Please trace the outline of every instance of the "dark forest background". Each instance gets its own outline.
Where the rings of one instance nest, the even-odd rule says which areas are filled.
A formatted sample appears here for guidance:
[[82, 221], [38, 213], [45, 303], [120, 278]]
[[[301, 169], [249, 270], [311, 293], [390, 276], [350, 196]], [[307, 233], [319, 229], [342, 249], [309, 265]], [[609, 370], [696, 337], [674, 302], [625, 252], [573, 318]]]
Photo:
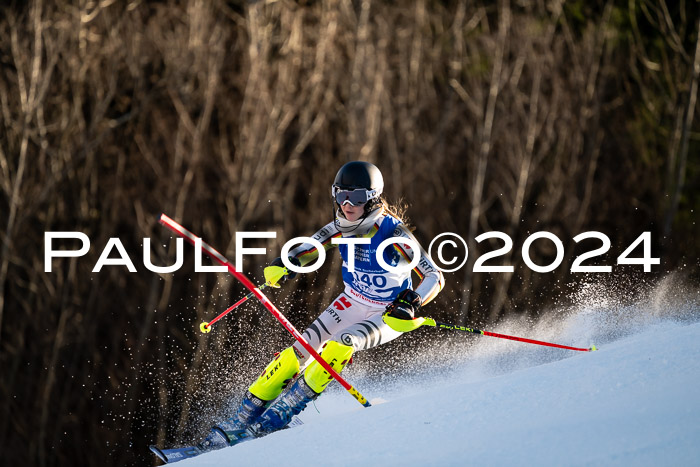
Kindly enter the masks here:
[[[425, 312], [446, 321], [486, 327], [508, 317], [533, 321], [566, 305], [577, 285], [589, 280], [649, 285], [669, 272], [697, 284], [699, 250], [697, 218], [700, 207], [700, 124], [696, 118], [700, 51], [698, 47], [699, 3], [694, 1], [392, 1], [42, 1], [6, 1], [0, 8], [0, 437], [4, 465], [148, 465], [147, 444], [190, 441], [226, 410], [273, 353], [292, 340], [259, 304], [248, 303], [206, 336], [198, 331], [199, 323], [220, 313], [245, 291], [226, 274], [194, 273], [192, 247], [186, 247], [186, 263], [177, 273], [160, 275], [146, 270], [142, 260], [143, 237], [153, 238], [153, 263], [164, 266], [175, 262], [174, 239], [156, 220], [163, 211], [233, 260], [235, 231], [276, 231], [277, 239], [246, 244], [268, 247], [268, 257], [248, 257], [244, 269], [250, 278], [262, 282], [262, 268], [289, 238], [312, 233], [331, 219], [330, 184], [340, 165], [353, 159], [372, 161], [384, 172], [388, 200], [407, 202], [407, 214], [425, 248], [439, 232], [456, 232], [469, 241], [468, 265], [446, 276], [446, 288]], [[269, 295], [301, 330], [342, 290], [337, 252], [322, 268]], [[537, 274], [523, 264], [520, 248], [530, 234], [544, 229], [559, 236], [567, 252], [562, 265], [551, 273]], [[81, 231], [92, 241], [88, 255], [56, 259], [51, 273], [44, 272], [44, 232]], [[585, 264], [613, 265], [613, 274], [572, 274], [569, 269], [576, 256], [600, 246], [600, 241], [573, 242], [573, 236], [590, 230], [604, 232], [613, 242], [607, 254]], [[476, 257], [503, 245], [499, 242], [476, 244], [476, 235], [497, 230], [511, 235], [514, 249], [487, 265], [514, 264], [515, 273], [471, 273]], [[644, 231], [651, 231], [652, 255], [662, 260], [646, 275], [640, 266], [615, 266], [616, 257]], [[113, 266], [91, 272], [110, 237], [119, 237], [139, 272]], [[388, 350], [378, 349], [358, 364], [364, 365], [421, 343], [419, 331]], [[555, 257], [551, 242], [538, 240], [530, 250], [533, 261], [544, 266]], [[59, 248], [78, 248], [77, 242], [56, 241]]]

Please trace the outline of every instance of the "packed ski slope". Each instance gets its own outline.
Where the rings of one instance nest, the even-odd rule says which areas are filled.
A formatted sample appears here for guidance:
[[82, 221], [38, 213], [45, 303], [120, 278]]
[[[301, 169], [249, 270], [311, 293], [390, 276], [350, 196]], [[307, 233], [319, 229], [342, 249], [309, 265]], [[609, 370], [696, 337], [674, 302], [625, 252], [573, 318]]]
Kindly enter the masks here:
[[700, 465], [700, 317], [696, 291], [684, 303], [664, 298], [659, 303], [653, 294], [632, 305], [598, 303], [575, 311], [564, 318], [526, 330], [506, 323], [494, 331], [587, 347], [593, 341], [600, 349], [596, 352], [571, 352], [479, 336], [463, 357], [435, 372], [375, 387], [369, 379], [352, 381], [374, 405], [364, 409], [342, 390], [331, 390], [301, 415], [305, 425], [178, 463], [183, 466], [262, 465], [306, 466], [311, 465], [621, 465], [677, 466]]

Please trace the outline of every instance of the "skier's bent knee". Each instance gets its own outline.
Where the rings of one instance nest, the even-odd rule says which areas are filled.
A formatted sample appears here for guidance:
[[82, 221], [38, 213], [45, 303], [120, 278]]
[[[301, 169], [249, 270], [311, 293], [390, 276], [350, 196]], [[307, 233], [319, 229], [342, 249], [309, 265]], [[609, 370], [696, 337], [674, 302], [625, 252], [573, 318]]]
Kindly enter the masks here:
[[[327, 344], [320, 355], [336, 372], [340, 373], [350, 360], [354, 351], [353, 347], [342, 343], [331, 340]], [[331, 375], [318, 361], [314, 360], [305, 371], [304, 378], [309, 387], [317, 393], [321, 393], [327, 386], [333, 378]]]

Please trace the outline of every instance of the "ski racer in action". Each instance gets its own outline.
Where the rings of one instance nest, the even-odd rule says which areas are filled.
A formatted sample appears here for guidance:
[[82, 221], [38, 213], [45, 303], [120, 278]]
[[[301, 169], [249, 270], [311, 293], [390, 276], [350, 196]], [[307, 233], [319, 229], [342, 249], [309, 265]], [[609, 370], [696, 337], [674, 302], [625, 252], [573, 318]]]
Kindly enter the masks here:
[[[338, 246], [343, 260], [342, 273], [345, 289], [304, 332], [303, 336], [337, 372], [341, 372], [356, 351], [365, 350], [388, 342], [413, 329], [411, 322], [419, 309], [434, 298], [444, 286], [443, 276], [393, 208], [382, 197], [384, 184], [382, 174], [376, 166], [367, 162], [355, 161], [342, 165], [331, 187], [336, 217], [312, 236], [327, 250]], [[298, 342], [277, 355], [250, 387], [233, 417], [217, 426], [226, 434], [247, 430], [257, 437], [286, 427], [290, 420], [321, 394], [333, 378]], [[385, 264], [395, 267], [405, 266], [413, 260], [415, 254], [420, 252], [420, 260], [413, 269], [421, 279], [417, 287], [413, 289], [410, 269], [404, 267], [402, 272], [387, 271], [377, 262], [377, 248], [383, 241], [393, 237], [406, 238], [421, 249], [416, 253], [408, 244], [395, 243], [382, 251]], [[288, 261], [302, 267], [318, 258], [319, 253], [313, 245], [306, 243], [290, 250]], [[278, 257], [264, 271], [266, 279], [281, 277], [280, 284], [297, 275], [285, 267]], [[216, 449], [224, 446], [222, 438], [211, 435], [197, 446], [203, 450]], [[349, 256], [351, 245], [332, 243], [333, 238], [361, 238], [366, 244], [354, 244], [354, 256]], [[235, 438], [228, 437], [229, 444], [235, 444]]]

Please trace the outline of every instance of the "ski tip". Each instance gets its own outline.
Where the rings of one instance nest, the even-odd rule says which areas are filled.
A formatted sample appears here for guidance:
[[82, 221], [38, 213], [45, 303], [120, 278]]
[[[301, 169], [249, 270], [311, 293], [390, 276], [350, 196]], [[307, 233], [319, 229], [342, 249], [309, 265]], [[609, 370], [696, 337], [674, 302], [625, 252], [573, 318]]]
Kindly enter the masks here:
[[598, 350], [596, 346], [593, 343], [589, 349], [589, 351], [596, 351]]
[[154, 445], [150, 445], [149, 448], [157, 457], [165, 463], [167, 464], [168, 460], [164, 453], [158, 447]]
[[296, 415], [294, 415], [291, 420], [287, 426], [287, 428], [295, 427], [296, 426], [300, 426], [304, 424], [302, 420]]

